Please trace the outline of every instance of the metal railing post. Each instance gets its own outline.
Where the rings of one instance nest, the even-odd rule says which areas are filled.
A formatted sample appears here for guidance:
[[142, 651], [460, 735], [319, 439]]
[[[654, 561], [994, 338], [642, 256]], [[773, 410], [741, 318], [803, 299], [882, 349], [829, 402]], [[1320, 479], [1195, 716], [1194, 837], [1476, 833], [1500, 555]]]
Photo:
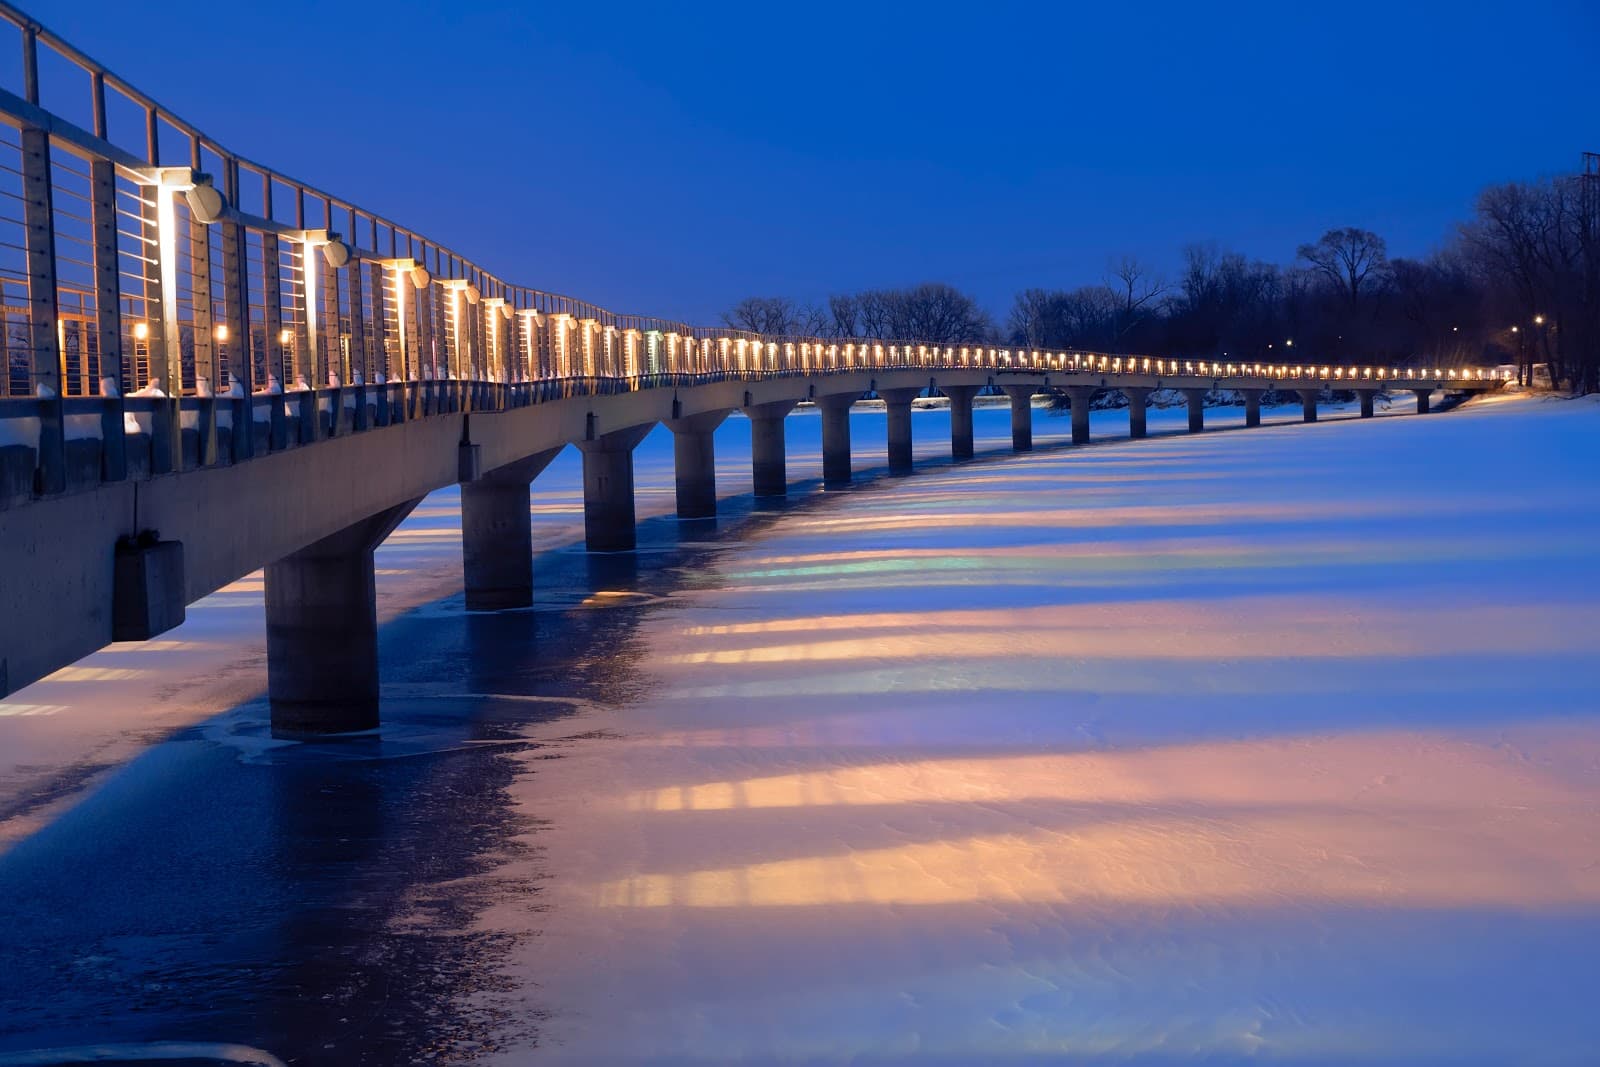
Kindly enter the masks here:
[[[59, 318], [49, 134], [44, 130], [26, 125], [20, 131], [26, 253], [29, 300], [30, 366], [40, 421], [40, 429], [35, 490], [42, 495], [63, 492], [66, 486], [62, 357], [58, 327]], [[25, 49], [31, 56], [32, 33], [27, 34]]]
[[90, 164], [92, 230], [94, 234], [94, 269], [98, 348], [102, 381], [102, 480], [121, 481], [127, 477], [125, 426], [125, 403], [122, 397], [125, 382], [120, 307], [119, 255], [115, 195], [115, 166], [108, 159], [93, 159]]

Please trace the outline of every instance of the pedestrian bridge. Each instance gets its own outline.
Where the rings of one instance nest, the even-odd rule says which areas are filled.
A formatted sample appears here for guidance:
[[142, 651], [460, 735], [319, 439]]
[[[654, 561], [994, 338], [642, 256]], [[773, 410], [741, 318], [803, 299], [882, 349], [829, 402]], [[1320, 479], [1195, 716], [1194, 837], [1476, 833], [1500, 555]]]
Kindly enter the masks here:
[[424, 235], [229, 151], [3, 1], [0, 24], [22, 56], [19, 84], [0, 87], [0, 307], [8, 355], [0, 406], [0, 697], [117, 640], [144, 639], [182, 622], [185, 605], [263, 567], [273, 729], [286, 734], [359, 730], [377, 724], [378, 689], [373, 550], [428, 492], [460, 482], [467, 607], [487, 611], [531, 603], [530, 482], [568, 444], [582, 450], [586, 543], [595, 552], [634, 548], [633, 447], [659, 422], [674, 432], [678, 515], [696, 519], [716, 513], [712, 431], [736, 409], [752, 420], [754, 493], [785, 493], [785, 416], [801, 401], [821, 409], [825, 482], [850, 480], [850, 405], [872, 393], [888, 405], [887, 465], [911, 469], [911, 401], [923, 394], [949, 397], [954, 458], [972, 456], [972, 399], [986, 388], [1010, 397], [1014, 449], [1031, 448], [1032, 395], [1054, 392], [1071, 403], [1073, 442], [1088, 442], [1090, 402], [1103, 390], [1125, 395], [1132, 437], [1144, 437], [1146, 399], [1158, 388], [1183, 392], [1193, 433], [1204, 429], [1204, 396], [1216, 388], [1240, 391], [1253, 427], [1267, 390], [1297, 391], [1309, 422], [1327, 389], [1355, 391], [1368, 418], [1379, 392], [1414, 391], [1422, 413], [1436, 392], [1478, 393], [1502, 386], [1492, 368], [1214, 362], [910, 340], [774, 337], [614, 313], [569, 297], [512, 284]]

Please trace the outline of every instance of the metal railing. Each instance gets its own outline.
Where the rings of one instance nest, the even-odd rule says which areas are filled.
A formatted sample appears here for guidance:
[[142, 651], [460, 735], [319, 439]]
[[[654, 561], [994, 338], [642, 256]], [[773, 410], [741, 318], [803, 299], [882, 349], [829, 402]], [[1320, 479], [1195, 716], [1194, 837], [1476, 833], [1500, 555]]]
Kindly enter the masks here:
[[[903, 369], [1074, 372], [1396, 384], [1428, 378], [1415, 368], [1183, 361], [985, 345], [778, 337], [611, 312], [575, 298], [510, 283], [449, 248], [391, 220], [232, 152], [6, 2], [0, 4], [0, 47], [20, 50], [20, 84], [0, 86], [0, 321], [7, 367], [0, 388], [0, 446], [26, 444], [37, 452], [36, 493], [60, 492], [68, 484], [72, 441], [99, 441], [99, 477], [114, 480], [146, 467], [153, 473], [226, 462], [336, 434], [445, 412], [513, 407], [549, 399], [726, 379]], [[1498, 381], [1489, 368], [1434, 368], [1432, 380]], [[127, 437], [149, 441], [129, 455]]]

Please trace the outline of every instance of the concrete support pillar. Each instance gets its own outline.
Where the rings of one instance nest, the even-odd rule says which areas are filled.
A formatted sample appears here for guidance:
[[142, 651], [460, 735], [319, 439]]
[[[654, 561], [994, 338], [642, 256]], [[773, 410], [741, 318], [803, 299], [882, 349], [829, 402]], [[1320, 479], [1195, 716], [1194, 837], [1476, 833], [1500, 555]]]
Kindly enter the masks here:
[[840, 485], [850, 483], [852, 475], [851, 464], [849, 410], [857, 398], [857, 394], [844, 394], [819, 398], [816, 402], [822, 417], [823, 472], [825, 484]]
[[980, 386], [942, 386], [941, 391], [949, 398], [950, 404], [952, 457], [957, 460], [970, 458], [974, 455], [973, 400]]
[[1321, 392], [1320, 388], [1297, 389], [1302, 400], [1303, 414], [1303, 421], [1307, 423], [1313, 423], [1317, 421], [1317, 402]]
[[1032, 451], [1032, 409], [1031, 400], [1036, 388], [1031, 386], [1008, 386], [1002, 387], [1011, 402], [1013, 450], [1017, 452]]
[[903, 388], [879, 391], [887, 406], [887, 451], [888, 463], [891, 473], [900, 474], [909, 473], [913, 467], [913, 450], [911, 416], [912, 401], [920, 394], [920, 389]]
[[1432, 389], [1416, 389], [1412, 390], [1417, 398], [1417, 414], [1427, 414], [1430, 410], [1431, 395]]
[[578, 444], [583, 456], [584, 499], [586, 547], [591, 552], [631, 551], [636, 545], [636, 528], [633, 477], [633, 450], [652, 428], [652, 423], [604, 434]]
[[1188, 411], [1188, 433], [1201, 433], [1204, 428], [1204, 403], [1209, 390], [1204, 388], [1192, 388], [1183, 390], [1186, 399]]
[[1147, 387], [1125, 387], [1120, 388], [1128, 403], [1130, 431], [1130, 439], [1141, 439], [1147, 437], [1147, 404], [1148, 396], [1153, 390]]
[[373, 551], [419, 502], [420, 498], [387, 509], [264, 567], [269, 700], [272, 734], [287, 737], [349, 732], [375, 728], [378, 724], [379, 685]]
[[715, 517], [717, 496], [715, 478], [714, 432], [731, 412], [724, 410], [666, 421], [673, 433], [676, 482], [676, 506], [678, 518], [695, 519]]
[[559, 448], [542, 452], [484, 474], [476, 480], [461, 483], [461, 496], [465, 598], [467, 610], [488, 611], [531, 606], [533, 595], [532, 541], [530, 519], [530, 483], [559, 453]]
[[1096, 386], [1071, 386], [1065, 390], [1071, 401], [1071, 427], [1072, 443], [1076, 445], [1090, 443], [1090, 411], [1092, 402], [1101, 390]]
[[1370, 418], [1374, 416], [1374, 404], [1375, 390], [1357, 390], [1360, 406], [1360, 418]]
[[779, 401], [745, 408], [745, 413], [751, 422], [753, 493], [755, 497], [776, 497], [786, 495], [786, 463], [785, 418], [798, 401]]
[[1245, 427], [1259, 427], [1261, 423], [1261, 399], [1264, 391], [1259, 389], [1240, 389], [1245, 402]]

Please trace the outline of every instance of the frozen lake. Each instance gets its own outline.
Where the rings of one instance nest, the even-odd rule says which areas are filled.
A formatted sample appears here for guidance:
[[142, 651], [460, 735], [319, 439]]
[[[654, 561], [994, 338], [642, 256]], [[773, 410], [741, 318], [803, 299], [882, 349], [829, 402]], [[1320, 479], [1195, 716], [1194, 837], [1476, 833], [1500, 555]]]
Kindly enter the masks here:
[[[259, 577], [191, 607], [191, 621], [159, 642], [101, 653], [0, 703], [0, 1049], [181, 1039], [245, 1043], [296, 1063], [489, 1062], [513, 1064], [1282, 1062], [1295, 1064], [1590, 1063], [1600, 1059], [1592, 974], [1600, 945], [1600, 585], [1591, 568], [1600, 513], [1600, 404], [1495, 397], [1439, 416], [1298, 424], [1297, 407], [1260, 430], [1122, 442], [1123, 413], [1096, 413], [1097, 447], [1059, 448], [1068, 424], [1036, 413], [1036, 453], [1010, 457], [1005, 409], [978, 410], [979, 461], [824, 494], [809, 480], [773, 511], [736, 499], [719, 523], [671, 520], [671, 436], [659, 428], [638, 452], [642, 551], [603, 559], [582, 554], [578, 457], [570, 449], [534, 484], [539, 588], [534, 611], [470, 616], [461, 609], [456, 494], [432, 497], [379, 553], [386, 706], [382, 738], [282, 746], [267, 740]], [[734, 418], [717, 434], [721, 492], [748, 492], [748, 425]], [[817, 418], [789, 420], [791, 480], [820, 475]], [[858, 471], [882, 461], [883, 413], [853, 417]], [[916, 413], [918, 457], [947, 455], [948, 416]], [[1242, 424], [1241, 409], [1208, 411], [1208, 427]], [[1152, 433], [1179, 427], [1179, 409], [1151, 414]]]

